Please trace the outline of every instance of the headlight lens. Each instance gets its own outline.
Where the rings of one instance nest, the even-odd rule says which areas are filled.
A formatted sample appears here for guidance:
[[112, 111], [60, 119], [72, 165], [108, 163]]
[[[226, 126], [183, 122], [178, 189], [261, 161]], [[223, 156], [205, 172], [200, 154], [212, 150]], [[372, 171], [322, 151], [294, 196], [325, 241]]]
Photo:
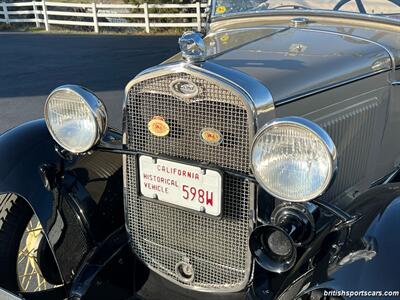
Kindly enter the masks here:
[[257, 180], [264, 189], [272, 195], [279, 199], [296, 202], [300, 202], [312, 200], [322, 194], [328, 187], [333, 177], [336, 167], [336, 149], [334, 143], [326, 132], [316, 124], [303, 118], [295, 117], [286, 117], [288, 118], [277, 119], [263, 127], [256, 136], [252, 148], [252, 164], [254, 174]]
[[91, 149], [100, 139], [105, 132], [107, 120], [105, 107], [99, 99], [91, 92], [81, 87], [69, 85], [63, 86], [53, 91], [48, 98], [45, 107], [45, 117], [48, 128], [51, 134], [58, 144], [67, 150], [73, 153], [82, 153]]

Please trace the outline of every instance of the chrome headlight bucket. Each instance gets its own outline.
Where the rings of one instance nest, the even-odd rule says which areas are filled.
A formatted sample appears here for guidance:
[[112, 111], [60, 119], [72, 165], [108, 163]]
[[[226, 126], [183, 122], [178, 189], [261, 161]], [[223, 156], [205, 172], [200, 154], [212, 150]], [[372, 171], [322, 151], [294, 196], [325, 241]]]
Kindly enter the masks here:
[[269, 193], [276, 198], [287, 201], [298, 202], [304, 202], [314, 199], [324, 193], [329, 186], [334, 176], [337, 165], [337, 154], [335, 145], [329, 135], [319, 126], [313, 122], [299, 117], [287, 117], [276, 119], [262, 127], [255, 137], [251, 151], [251, 157], [253, 172], [259, 184]]
[[82, 87], [73, 85], [65, 85], [54, 90], [47, 99], [44, 110], [45, 120], [50, 133], [56, 142], [62, 147], [72, 153], [83, 153], [88, 151], [100, 141], [104, 134], [107, 127], [107, 115], [105, 107], [99, 98], [98, 98], [90, 91]]

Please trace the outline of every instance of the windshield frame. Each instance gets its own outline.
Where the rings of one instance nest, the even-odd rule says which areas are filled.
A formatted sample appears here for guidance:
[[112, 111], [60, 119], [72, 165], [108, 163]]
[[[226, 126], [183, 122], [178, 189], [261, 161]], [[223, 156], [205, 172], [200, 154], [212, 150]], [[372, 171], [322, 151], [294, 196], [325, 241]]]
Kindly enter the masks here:
[[256, 15], [257, 17], [280, 16], [317, 16], [336, 17], [345, 19], [349, 19], [374, 22], [381, 23], [398, 26], [400, 25], [400, 18], [398, 19], [386, 17], [391, 14], [367, 14], [352, 12], [344, 11], [340, 11], [317, 9], [290, 9], [268, 10], [253, 11], [249, 12], [248, 11], [238, 12], [220, 15], [215, 15], [217, 0], [211, 0], [210, 7], [210, 11], [209, 15], [210, 23], [218, 22], [219, 21], [232, 19], [253, 17]]

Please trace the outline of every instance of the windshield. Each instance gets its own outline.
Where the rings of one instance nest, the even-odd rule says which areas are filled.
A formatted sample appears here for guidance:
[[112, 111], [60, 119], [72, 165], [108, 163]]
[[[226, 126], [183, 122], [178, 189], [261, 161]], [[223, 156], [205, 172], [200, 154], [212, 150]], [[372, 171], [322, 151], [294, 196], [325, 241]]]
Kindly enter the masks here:
[[340, 11], [367, 14], [383, 15], [399, 19], [400, 21], [400, 0], [322, 0], [318, 1], [314, 0], [295, 0], [291, 1], [275, 0], [214, 0], [212, 8], [213, 10], [213, 16], [221, 16], [239, 13], [246, 13], [284, 9], [309, 10], [307, 9], [321, 10]]

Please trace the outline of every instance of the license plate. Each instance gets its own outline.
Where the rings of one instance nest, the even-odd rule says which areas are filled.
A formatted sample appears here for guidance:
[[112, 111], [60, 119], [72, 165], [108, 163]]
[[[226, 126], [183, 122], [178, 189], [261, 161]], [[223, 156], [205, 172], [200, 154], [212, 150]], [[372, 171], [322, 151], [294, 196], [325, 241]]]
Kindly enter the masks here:
[[220, 173], [214, 170], [201, 168], [196, 166], [180, 163], [162, 159], [154, 159], [148, 156], [142, 155], [139, 160], [140, 192], [144, 197], [154, 199], [159, 201], [206, 214], [217, 217], [221, 215], [222, 201], [222, 177]]

